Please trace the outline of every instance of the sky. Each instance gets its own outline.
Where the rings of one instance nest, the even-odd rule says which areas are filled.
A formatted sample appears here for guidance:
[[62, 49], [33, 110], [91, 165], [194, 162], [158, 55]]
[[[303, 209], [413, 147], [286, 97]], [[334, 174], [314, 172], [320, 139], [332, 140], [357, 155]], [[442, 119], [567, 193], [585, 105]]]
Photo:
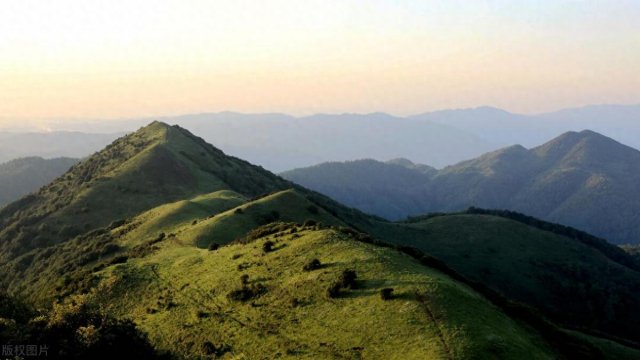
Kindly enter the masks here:
[[489, 105], [520, 113], [536, 113], [590, 104], [613, 103], [640, 103], [640, 0], [589, 1], [563, 0], [518, 1], [334, 0], [207, 1], [199, 0], [0, 0], [0, 119], [57, 118], [121, 118], [217, 111], [276, 112], [304, 115], [315, 113], [370, 112], [383, 111], [402, 116], [431, 110]]

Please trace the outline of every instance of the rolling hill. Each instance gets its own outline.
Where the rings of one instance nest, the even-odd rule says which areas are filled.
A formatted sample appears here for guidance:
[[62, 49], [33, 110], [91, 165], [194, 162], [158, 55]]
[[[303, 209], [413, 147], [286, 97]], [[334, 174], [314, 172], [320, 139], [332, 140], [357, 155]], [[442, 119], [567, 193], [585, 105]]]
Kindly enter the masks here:
[[[77, 165], [41, 191], [11, 204], [0, 211], [0, 266], [2, 289], [41, 308], [28, 316], [6, 301], [0, 304], [0, 340], [13, 344], [22, 336], [71, 336], [93, 354], [106, 341], [135, 340], [176, 358], [407, 358], [426, 359], [529, 358], [638, 358], [634, 335], [627, 332], [636, 321], [634, 298], [629, 299], [640, 277], [629, 255], [608, 244], [556, 234], [516, 221], [493, 221], [491, 217], [450, 215], [456, 221], [436, 227], [431, 221], [450, 218], [420, 219], [410, 223], [392, 223], [348, 208], [239, 159], [230, 157], [183, 129], [156, 122], [120, 139]], [[545, 270], [539, 277], [554, 276], [559, 285], [551, 289], [540, 288], [536, 270], [543, 265]], [[581, 295], [596, 299], [566, 315], [562, 313]], [[563, 301], [557, 294], [589, 284], [593, 287]], [[491, 241], [474, 242], [470, 232], [486, 228]], [[580, 276], [561, 267], [570, 255]], [[470, 251], [479, 257], [461, 265], [458, 259]], [[507, 255], [513, 253], [528, 266], [515, 267]], [[396, 160], [393, 167], [427, 169]], [[481, 257], [489, 243], [495, 256]], [[561, 252], [553, 256], [544, 250], [556, 246]], [[612, 275], [611, 287], [599, 281]], [[73, 339], [62, 337], [61, 349]], [[539, 311], [564, 327], [545, 319]], [[545, 298], [553, 303], [536, 302]], [[499, 274], [498, 281], [489, 274]]]
[[484, 208], [508, 209], [581, 229], [619, 244], [640, 242], [640, 193], [636, 185], [640, 179], [640, 152], [592, 131], [566, 133], [543, 145], [530, 149], [519, 146], [512, 146], [445, 168], [430, 176], [408, 169], [400, 169], [391, 165], [372, 161], [340, 164], [331, 163], [282, 173], [284, 177], [301, 185], [323, 193], [349, 205], [392, 219], [429, 212], [458, 211], [473, 206]]
[[45, 159], [37, 157], [30, 157], [17, 159], [1, 164], [0, 165], [0, 208], [8, 203], [12, 202], [28, 194], [37, 190], [65, 172], [79, 160], [68, 158]]
[[598, 333], [639, 341], [634, 325], [640, 321], [640, 315], [636, 310], [640, 304], [634, 294], [640, 291], [640, 263], [618, 247], [578, 231], [517, 214], [475, 209], [468, 212], [419, 217], [404, 223], [379, 223], [367, 231], [386, 242], [416, 248], [441, 260], [468, 279], [482, 283], [514, 300], [527, 304], [539, 310], [553, 320], [570, 328], [589, 329]]

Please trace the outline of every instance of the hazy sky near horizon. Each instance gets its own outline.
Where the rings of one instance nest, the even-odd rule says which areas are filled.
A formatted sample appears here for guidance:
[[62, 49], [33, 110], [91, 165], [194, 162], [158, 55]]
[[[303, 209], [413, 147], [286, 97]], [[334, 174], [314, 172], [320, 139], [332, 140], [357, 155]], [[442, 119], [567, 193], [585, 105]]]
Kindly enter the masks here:
[[245, 112], [285, 112], [299, 115], [320, 112], [365, 112], [382, 111], [403, 115], [438, 109], [492, 105], [515, 112], [532, 113], [597, 103], [640, 103], [640, 0], [597, 1], [561, 0], [520, 1], [321, 0], [222, 1], [184, 0], [3, 0], [0, 15], [0, 118], [88, 117], [93, 118], [132, 117], [229, 110]]

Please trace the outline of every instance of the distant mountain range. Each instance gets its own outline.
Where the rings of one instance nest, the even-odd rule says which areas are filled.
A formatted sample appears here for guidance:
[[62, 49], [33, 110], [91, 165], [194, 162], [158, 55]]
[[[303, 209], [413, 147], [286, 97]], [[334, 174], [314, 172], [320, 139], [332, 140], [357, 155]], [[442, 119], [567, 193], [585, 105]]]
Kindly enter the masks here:
[[16, 200], [28, 194], [49, 183], [57, 177], [63, 174], [73, 165], [79, 160], [71, 158], [63, 158], [45, 159], [38, 157], [29, 157], [14, 160], [0, 164], [0, 208], [8, 203]]
[[636, 105], [593, 105], [577, 108], [566, 109], [554, 112], [534, 115], [524, 115], [511, 113], [503, 110], [491, 107], [437, 111], [409, 117], [410, 119], [426, 121], [441, 124], [464, 130], [492, 143], [507, 146], [513, 144], [520, 144], [527, 147], [532, 147], [568, 131], [580, 131], [589, 129], [597, 132], [633, 147], [640, 149], [640, 104]]
[[[88, 133], [114, 134], [132, 131], [154, 120], [179, 125], [202, 136], [207, 142], [214, 143], [225, 152], [245, 159], [273, 171], [279, 172], [329, 161], [344, 161], [372, 158], [384, 161], [402, 157], [439, 168], [477, 157], [481, 154], [513, 144], [532, 147], [568, 131], [593, 130], [640, 150], [640, 105], [597, 105], [537, 115], [521, 115], [490, 107], [437, 111], [403, 118], [382, 113], [362, 114], [321, 114], [304, 117], [295, 117], [283, 114], [243, 114], [230, 112], [198, 114], [142, 119], [63, 122], [50, 124], [54, 130], [70, 130]], [[44, 142], [37, 139], [29, 142], [29, 137], [0, 146], [0, 161], [26, 156], [54, 157], [59, 156], [84, 157], [103, 147], [107, 142], [115, 139], [117, 135], [108, 135], [103, 139], [97, 139], [91, 134], [83, 144], [75, 144], [78, 140]], [[67, 138], [84, 137], [80, 134], [64, 133]], [[49, 134], [44, 139], [63, 136]], [[55, 148], [64, 142], [66, 147]]]
[[32, 132], [22, 133], [0, 132], [0, 163], [23, 157], [36, 157], [51, 158], [60, 157], [83, 158], [102, 148], [123, 134], [122, 132], [105, 134], [84, 132], [54, 131], [52, 132]]
[[545, 144], [529, 150], [520, 145], [508, 147], [440, 170], [419, 171], [411, 162], [385, 163], [369, 160], [340, 163], [327, 163], [283, 173], [283, 177], [309, 188], [316, 190], [348, 205], [391, 219], [398, 219], [423, 213], [459, 211], [472, 206], [484, 208], [512, 210], [582, 229], [616, 243], [640, 243], [640, 161], [639, 151], [592, 131], [566, 133]]

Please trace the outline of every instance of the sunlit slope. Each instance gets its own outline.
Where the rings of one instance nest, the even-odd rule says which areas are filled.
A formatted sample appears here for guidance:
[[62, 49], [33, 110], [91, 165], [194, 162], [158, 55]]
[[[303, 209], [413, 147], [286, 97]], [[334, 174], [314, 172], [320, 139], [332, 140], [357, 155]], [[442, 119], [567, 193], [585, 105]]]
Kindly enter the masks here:
[[[125, 224], [124, 228], [119, 228], [115, 229], [115, 233], [122, 232], [127, 235], [121, 244], [134, 243], [138, 243], [140, 239], [150, 236], [156, 236], [162, 233], [168, 234], [178, 232], [182, 229], [190, 226], [201, 219], [207, 219], [247, 202], [245, 197], [235, 192], [228, 190], [223, 190], [199, 196], [189, 200], [184, 200], [159, 206], [143, 213], [136, 217], [131, 221]], [[130, 242], [126, 240], [130, 238]]]
[[640, 299], [636, 296], [640, 291], [640, 273], [616, 261], [599, 249], [573, 238], [552, 233], [512, 220], [497, 216], [461, 214], [439, 216], [405, 224], [381, 224], [371, 231], [385, 241], [418, 248], [442, 260], [448, 265], [468, 278], [483, 283], [513, 299], [536, 307], [555, 320], [568, 326], [595, 329], [611, 335], [638, 340], [637, 325], [640, 321]]
[[[187, 358], [213, 352], [227, 358], [310, 358], [470, 359], [485, 358], [520, 359], [523, 353], [530, 359], [554, 358], [554, 353], [534, 332], [507, 317], [472, 290], [394, 250], [354, 241], [344, 234], [330, 229], [293, 227], [246, 244], [236, 244], [209, 251], [167, 238], [152, 255], [107, 268], [101, 272], [101, 284], [95, 291], [96, 300], [108, 306], [114, 314], [133, 318], [159, 348], [170, 349]], [[327, 290], [346, 269], [356, 270], [356, 289], [343, 289], [335, 299], [327, 296]], [[242, 288], [242, 275], [248, 275], [245, 287], [261, 289], [260, 294], [244, 302], [231, 300], [227, 295]], [[322, 265], [319, 269], [304, 272], [303, 267], [314, 259], [318, 259]], [[380, 298], [382, 288], [394, 288], [394, 298], [385, 301]], [[267, 241], [273, 242], [273, 251], [266, 252], [262, 249]]]
[[162, 205], [129, 219], [114, 222], [106, 227], [95, 230], [62, 243], [44, 248], [36, 248], [0, 265], [4, 275], [5, 290], [26, 296], [32, 301], [40, 302], [45, 305], [56, 297], [63, 297], [72, 292], [83, 291], [91, 285], [92, 273], [96, 267], [105, 266], [113, 262], [117, 262], [132, 256], [144, 256], [146, 249], [159, 239], [160, 234], [169, 233], [177, 228], [190, 225], [194, 220], [206, 218], [234, 207], [247, 201], [243, 196], [228, 190], [224, 190]]
[[294, 190], [278, 192], [247, 203], [207, 219], [198, 222], [189, 227], [178, 229], [176, 235], [181, 241], [205, 248], [214, 243], [221, 245], [226, 244], [242, 237], [253, 229], [271, 222], [279, 221], [303, 223], [308, 220], [312, 220], [328, 225], [345, 225], [342, 221], [315, 205], [300, 193]]
[[159, 205], [220, 190], [231, 190], [249, 197], [289, 187], [288, 183], [267, 171], [236, 158], [230, 157], [181, 128], [155, 122], [134, 133], [119, 139], [101, 151], [71, 168], [67, 173], [35, 194], [9, 205], [0, 212], [1, 232], [0, 260], [5, 260], [37, 247], [47, 246], [68, 240], [78, 235], [107, 225], [116, 220], [125, 219]]
[[2, 265], [4, 272], [11, 275], [4, 279], [8, 290], [25, 295], [45, 303], [53, 297], [87, 289], [92, 286], [92, 273], [96, 267], [101, 267], [130, 258], [146, 256], [148, 252], [155, 248], [155, 244], [166, 237], [181, 243], [206, 248], [213, 243], [223, 245], [242, 238], [255, 228], [276, 221], [303, 223], [307, 221], [329, 225], [344, 225], [344, 223], [307, 199], [303, 194], [291, 189], [248, 200], [236, 192], [225, 190], [198, 196], [194, 198], [161, 205], [129, 219], [114, 222], [108, 226], [93, 231], [52, 247], [34, 249]]

